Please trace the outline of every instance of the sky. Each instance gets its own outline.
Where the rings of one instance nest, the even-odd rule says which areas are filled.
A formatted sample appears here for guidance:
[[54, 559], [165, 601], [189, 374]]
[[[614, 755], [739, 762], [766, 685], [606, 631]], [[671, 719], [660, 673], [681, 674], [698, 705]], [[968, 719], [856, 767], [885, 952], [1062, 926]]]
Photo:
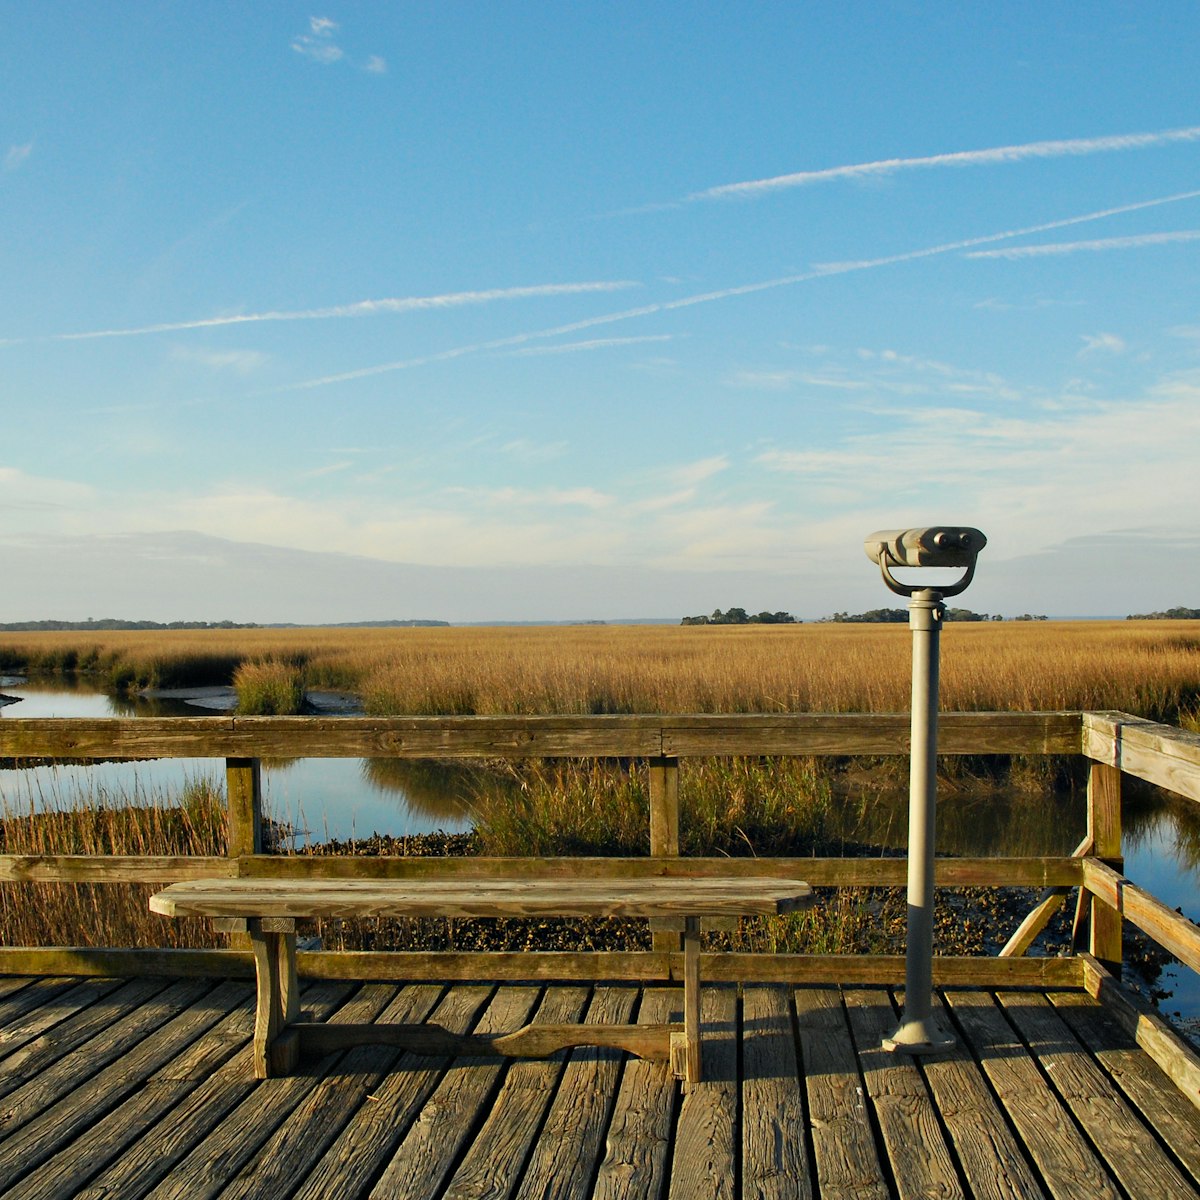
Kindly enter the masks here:
[[673, 618], [735, 605], [812, 617], [895, 604], [861, 546], [874, 529], [946, 523], [976, 526], [989, 538], [963, 605], [991, 613], [1101, 616], [1200, 604], [1200, 118], [1194, 55], [1200, 12], [1193, 3], [627, 3], [222, 3], [0, 3], [0, 621], [85, 617], [312, 622], [422, 618], [457, 621]]

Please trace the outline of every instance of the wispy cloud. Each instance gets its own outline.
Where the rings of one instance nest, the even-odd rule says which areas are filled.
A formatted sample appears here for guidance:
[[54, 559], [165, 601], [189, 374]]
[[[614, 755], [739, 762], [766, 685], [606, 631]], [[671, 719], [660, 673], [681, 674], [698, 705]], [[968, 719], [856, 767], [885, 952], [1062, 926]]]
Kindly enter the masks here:
[[1095, 252], [1130, 249], [1165, 244], [1200, 240], [1200, 230], [1184, 230], [1062, 243], [1022, 246], [983, 251], [969, 252], [965, 257], [975, 259], [1004, 259], [1013, 260], [1032, 257], [1070, 254], [1080, 252]]
[[339, 23], [327, 17], [312, 16], [309, 20], [309, 31], [292, 39], [291, 48], [306, 58], [323, 65], [344, 62], [370, 74], [383, 75], [387, 70], [386, 60], [381, 55], [373, 54], [360, 64], [351, 61], [342, 48], [334, 39], [340, 27]]
[[541, 356], [591, 351], [639, 344], [665, 342], [673, 340], [673, 335], [648, 335], [601, 339], [564, 343], [556, 346], [528, 347], [507, 352], [512, 356]]
[[32, 153], [35, 143], [31, 142], [21, 145], [11, 145], [5, 155], [3, 161], [4, 171], [14, 171], [19, 169], [28, 159]]
[[291, 43], [292, 49], [306, 57], [323, 64], [330, 64], [338, 61], [344, 57], [344, 52], [333, 40], [334, 33], [338, 28], [338, 24], [329, 18], [313, 16], [309, 22], [309, 33], [297, 36]]
[[908, 261], [961, 250], [968, 250], [972, 247], [1086, 223], [1141, 210], [1200, 197], [1200, 189], [1096, 211], [1077, 216], [940, 245], [881, 258], [853, 261], [818, 264], [816, 272], [826, 274], [838, 274]]
[[729, 198], [747, 198], [778, 190], [831, 181], [889, 175], [903, 171], [947, 167], [965, 167], [1004, 164], [1033, 159], [1048, 159], [1127, 151], [1200, 140], [1200, 126], [1163, 131], [1076, 139], [1042, 141], [983, 149], [907, 158], [895, 158], [785, 174], [771, 177], [716, 186], [687, 196], [688, 202]]
[[780, 370], [744, 370], [733, 373], [726, 380], [727, 385], [733, 387], [772, 391], [782, 391], [802, 386], [841, 390], [861, 390], [869, 386], [866, 382], [856, 379], [851, 379], [830, 375], [818, 375], [801, 370], [784, 369]]
[[1117, 335], [1110, 333], [1102, 333], [1095, 335], [1081, 335], [1084, 345], [1081, 354], [1088, 354], [1097, 352], [1114, 353], [1123, 353], [1127, 347], [1125, 341]]
[[308, 479], [318, 478], [341, 473], [356, 465], [350, 460], [342, 460], [304, 472], [301, 478]]
[[675, 300], [659, 302], [589, 318], [553, 327], [455, 347], [433, 354], [366, 367], [298, 382], [284, 390], [302, 390], [358, 380], [486, 352], [574, 334], [584, 330], [800, 284], [830, 276], [875, 269], [969, 249], [973, 247], [1107, 218], [1113, 216], [1200, 197], [1200, 189], [1096, 211], [1054, 221], [946, 243], [878, 258], [818, 264], [811, 270], [797, 274], [695, 294]]
[[[596, 281], [568, 284], [549, 284], [413, 297], [370, 299], [343, 305], [303, 310], [271, 310], [263, 312], [234, 314], [136, 327], [53, 334], [37, 339], [23, 340], [67, 341], [139, 336], [253, 323], [342, 319], [452, 308], [502, 301], [615, 291], [638, 286], [635, 281]], [[6, 339], [2, 344], [12, 344], [20, 339]]]
[[489, 508], [522, 507], [540, 508], [547, 506], [558, 508], [563, 507], [596, 510], [607, 508], [614, 503], [614, 497], [593, 487], [582, 486], [568, 489], [549, 487], [535, 489], [511, 487], [491, 488], [446, 488], [446, 494], [476, 501]]

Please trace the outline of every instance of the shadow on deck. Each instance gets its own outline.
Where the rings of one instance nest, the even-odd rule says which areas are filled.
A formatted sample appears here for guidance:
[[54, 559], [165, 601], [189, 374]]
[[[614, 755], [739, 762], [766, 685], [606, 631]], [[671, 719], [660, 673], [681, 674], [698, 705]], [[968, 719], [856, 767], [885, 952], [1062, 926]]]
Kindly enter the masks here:
[[[7, 1197], [339, 1197], [738, 1197], [1200, 1197], [1200, 1114], [1093, 998], [1082, 992], [942, 990], [938, 1010], [960, 1039], [955, 1052], [919, 1062], [882, 1052], [878, 1045], [897, 1020], [897, 996], [886, 988], [716, 986], [704, 988], [705, 1081], [685, 1093], [664, 1067], [608, 1050], [581, 1049], [546, 1060], [436, 1059], [371, 1045], [308, 1062], [293, 1077], [255, 1082], [250, 1057], [254, 987], [247, 981], [0, 979], [0, 1193]], [[436, 1020], [452, 1030], [490, 1032], [525, 1021], [669, 1021], [679, 990], [617, 986], [365, 985], [324, 982], [305, 987], [302, 1004], [317, 1020]]]

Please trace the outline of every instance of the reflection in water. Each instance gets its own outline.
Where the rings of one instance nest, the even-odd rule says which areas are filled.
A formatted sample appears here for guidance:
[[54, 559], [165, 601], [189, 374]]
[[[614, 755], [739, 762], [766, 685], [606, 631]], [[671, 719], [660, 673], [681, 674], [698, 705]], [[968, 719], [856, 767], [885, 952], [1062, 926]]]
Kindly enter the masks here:
[[[1068, 855], [1082, 838], [1086, 827], [1086, 812], [1082, 797], [1068, 793], [1030, 793], [1015, 791], [957, 789], [949, 792], [939, 789], [937, 804], [937, 853], [968, 857]], [[845, 795], [833, 807], [839, 835], [847, 841], [901, 852], [907, 844], [909, 796], [906, 786]]]
[[485, 789], [493, 796], [504, 781], [477, 765], [426, 760], [371, 758], [362, 761], [362, 776], [373, 788], [402, 796], [409, 810], [431, 819], [469, 823], [472, 818], [480, 790]]
[[1171, 845], [1173, 856], [1181, 867], [1200, 873], [1200, 805], [1160, 789], [1134, 781], [1124, 784], [1122, 798], [1123, 841], [1126, 854], [1134, 853], [1159, 844], [1164, 826], [1172, 830]]

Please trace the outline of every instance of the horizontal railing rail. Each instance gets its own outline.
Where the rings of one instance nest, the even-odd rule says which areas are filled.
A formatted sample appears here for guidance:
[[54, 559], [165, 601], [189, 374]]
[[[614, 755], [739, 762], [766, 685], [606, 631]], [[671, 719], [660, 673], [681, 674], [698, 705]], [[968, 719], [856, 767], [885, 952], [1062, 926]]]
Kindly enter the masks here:
[[[883, 756], [909, 753], [910, 721], [908, 714], [733, 714], [670, 716], [503, 716], [374, 718], [240, 717], [4, 719], [0, 724], [0, 758], [133, 759], [149, 757], [260, 758], [264, 757], [477, 758], [783, 756]], [[944, 713], [939, 716], [939, 753], [945, 755], [1080, 754], [1083, 716], [1079, 712], [999, 713]]]

